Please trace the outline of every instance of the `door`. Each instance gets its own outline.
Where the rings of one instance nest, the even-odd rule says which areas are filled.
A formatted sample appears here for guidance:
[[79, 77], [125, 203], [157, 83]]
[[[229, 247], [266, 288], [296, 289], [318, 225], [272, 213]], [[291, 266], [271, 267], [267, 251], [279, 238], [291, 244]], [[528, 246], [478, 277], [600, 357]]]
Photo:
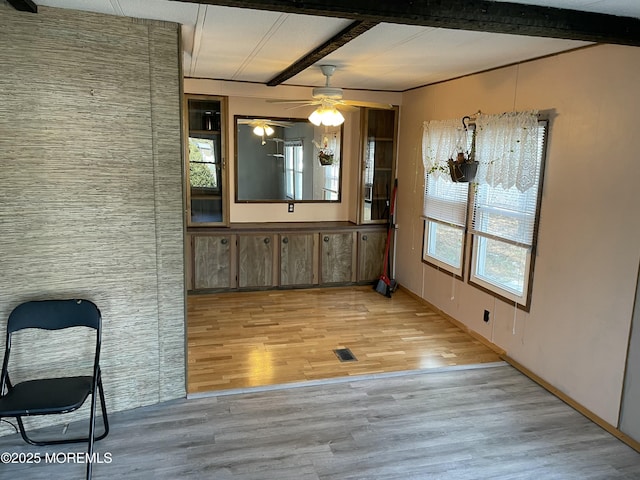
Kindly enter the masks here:
[[636, 293], [635, 305], [632, 322], [630, 339], [622, 401], [619, 430], [635, 440], [640, 442], [640, 272], [639, 274]]
[[321, 233], [321, 283], [325, 284], [340, 283], [349, 283], [355, 281], [355, 271], [354, 238], [355, 232], [349, 232], [345, 233]]
[[193, 252], [194, 260], [193, 264], [194, 278], [194, 285], [195, 289], [214, 289], [229, 288], [233, 287], [235, 278], [232, 278], [232, 235], [193, 235]]
[[306, 234], [282, 234], [280, 240], [280, 285], [284, 286], [311, 285], [317, 282], [316, 268], [315, 267], [317, 256], [314, 260], [314, 254], [316, 247], [316, 235], [310, 233]]
[[374, 281], [378, 279], [382, 273], [383, 269], [383, 260], [387, 234], [384, 230], [377, 232], [360, 232], [358, 240], [358, 282]]
[[238, 282], [240, 288], [251, 287], [267, 287], [275, 285], [274, 276], [274, 260], [273, 235], [269, 234], [248, 234], [239, 236], [238, 244], [239, 266]]

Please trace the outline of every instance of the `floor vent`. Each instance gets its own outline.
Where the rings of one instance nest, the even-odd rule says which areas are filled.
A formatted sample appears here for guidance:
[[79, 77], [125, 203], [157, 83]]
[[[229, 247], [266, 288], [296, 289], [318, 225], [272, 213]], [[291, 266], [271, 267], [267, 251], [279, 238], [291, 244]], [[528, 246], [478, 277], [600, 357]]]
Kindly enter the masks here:
[[357, 361], [357, 359], [350, 350], [351, 349], [345, 348], [341, 348], [343, 349], [338, 349], [334, 350], [334, 352], [341, 362]]

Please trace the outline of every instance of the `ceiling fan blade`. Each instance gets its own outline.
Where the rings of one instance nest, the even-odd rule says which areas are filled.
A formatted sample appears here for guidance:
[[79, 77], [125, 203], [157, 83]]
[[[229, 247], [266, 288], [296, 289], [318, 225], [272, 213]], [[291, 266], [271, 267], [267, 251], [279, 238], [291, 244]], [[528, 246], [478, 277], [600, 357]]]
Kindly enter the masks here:
[[266, 102], [269, 103], [302, 103], [309, 104], [311, 101], [309, 99], [291, 100], [270, 99], [267, 99]]
[[394, 109], [393, 105], [389, 104], [373, 102], [363, 101], [358, 101], [344, 100], [341, 102], [349, 106], [360, 107], [365, 107], [383, 109]]
[[344, 102], [340, 102], [334, 105], [339, 110], [345, 111], [349, 111], [353, 112], [358, 110], [358, 107], [349, 104]]
[[296, 106], [287, 107], [286, 110], [290, 110], [307, 107], [310, 107], [318, 105], [317, 103], [304, 103], [306, 104], [294, 105]]

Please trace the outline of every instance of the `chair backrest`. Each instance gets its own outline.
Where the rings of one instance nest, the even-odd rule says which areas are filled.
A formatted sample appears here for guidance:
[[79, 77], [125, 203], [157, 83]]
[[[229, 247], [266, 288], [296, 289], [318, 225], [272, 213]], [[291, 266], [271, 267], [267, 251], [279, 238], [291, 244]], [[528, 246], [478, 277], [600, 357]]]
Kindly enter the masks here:
[[97, 306], [92, 301], [81, 299], [69, 299], [67, 300], [53, 300], [31, 301], [18, 305], [10, 314], [7, 325], [7, 335], [26, 328], [34, 328], [50, 330], [56, 330], [78, 326], [90, 327], [100, 331], [101, 321], [101, 314]]

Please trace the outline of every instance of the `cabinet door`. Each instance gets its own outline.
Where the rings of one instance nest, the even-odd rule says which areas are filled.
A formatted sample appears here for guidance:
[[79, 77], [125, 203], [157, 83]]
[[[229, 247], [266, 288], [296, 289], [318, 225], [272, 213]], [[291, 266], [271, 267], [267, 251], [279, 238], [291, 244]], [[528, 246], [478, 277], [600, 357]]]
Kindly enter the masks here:
[[355, 281], [355, 273], [354, 238], [355, 232], [347, 233], [321, 233], [321, 283], [325, 284], [336, 283], [347, 283]]
[[226, 160], [226, 134], [225, 130], [226, 98], [195, 95], [187, 95], [185, 104], [186, 143], [185, 147], [186, 169], [185, 176], [187, 196], [187, 226], [201, 226], [228, 225], [228, 216]]
[[268, 287], [274, 285], [274, 236], [270, 234], [264, 235], [240, 235], [238, 241], [239, 269], [238, 282], [240, 288], [251, 287]]
[[358, 281], [364, 282], [377, 280], [383, 272], [383, 263], [384, 253], [387, 236], [387, 232], [379, 231], [381, 232], [360, 232], [358, 240]]
[[282, 234], [280, 240], [280, 285], [284, 286], [303, 285], [311, 285], [316, 283], [316, 274], [314, 253], [316, 249], [316, 235], [312, 234], [297, 234]]
[[362, 161], [362, 189], [360, 211], [360, 223], [382, 223], [387, 222], [390, 214], [390, 205], [395, 172], [396, 132], [396, 109], [388, 110], [368, 108], [363, 110], [362, 116], [363, 138], [363, 147], [364, 157]]
[[233, 287], [232, 274], [232, 253], [231, 249], [233, 236], [231, 235], [193, 235], [193, 241], [194, 269], [194, 283], [195, 289], [208, 289], [229, 288]]

